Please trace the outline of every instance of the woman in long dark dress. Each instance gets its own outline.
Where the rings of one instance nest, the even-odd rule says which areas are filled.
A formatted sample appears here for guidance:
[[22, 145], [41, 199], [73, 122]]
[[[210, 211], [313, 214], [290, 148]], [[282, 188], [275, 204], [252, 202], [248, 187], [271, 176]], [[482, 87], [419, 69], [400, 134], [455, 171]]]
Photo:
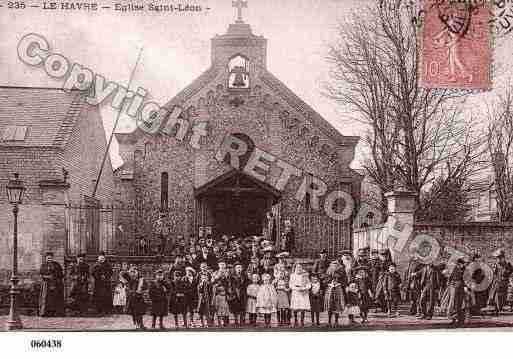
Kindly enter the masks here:
[[126, 276], [127, 284], [127, 313], [131, 315], [134, 325], [138, 329], [145, 329], [143, 321], [143, 317], [146, 311], [146, 304], [144, 300], [143, 293], [146, 288], [145, 282], [143, 276], [139, 272], [136, 266], [132, 266], [129, 270]]

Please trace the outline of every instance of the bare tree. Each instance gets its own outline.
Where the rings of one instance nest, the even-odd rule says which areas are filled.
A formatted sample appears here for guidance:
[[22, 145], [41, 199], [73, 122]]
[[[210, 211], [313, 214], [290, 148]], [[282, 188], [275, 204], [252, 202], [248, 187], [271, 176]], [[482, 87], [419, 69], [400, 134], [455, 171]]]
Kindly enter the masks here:
[[414, 9], [403, 6], [401, 1], [396, 1], [394, 6], [384, 6], [376, 5], [354, 15], [351, 21], [340, 25], [338, 41], [329, 47], [328, 59], [332, 65], [331, 81], [326, 87], [326, 94], [352, 112], [350, 119], [358, 121], [368, 126], [369, 131], [364, 138], [369, 154], [363, 165], [367, 173], [384, 193], [398, 186], [416, 191], [419, 195], [420, 206], [429, 204], [420, 202], [420, 194], [432, 185], [439, 176], [445, 179], [438, 185], [461, 183], [480, 168], [476, 165], [482, 161], [482, 137], [476, 136], [472, 128], [472, 118], [465, 118], [459, 110], [468, 93], [447, 89], [424, 89], [419, 86], [417, 42], [416, 38], [417, 26], [411, 21]]
[[513, 221], [513, 90], [511, 86], [507, 86], [503, 94], [498, 95], [488, 113], [489, 126], [487, 135], [488, 141], [488, 149], [491, 162], [494, 173], [494, 182], [497, 199], [498, 221]]

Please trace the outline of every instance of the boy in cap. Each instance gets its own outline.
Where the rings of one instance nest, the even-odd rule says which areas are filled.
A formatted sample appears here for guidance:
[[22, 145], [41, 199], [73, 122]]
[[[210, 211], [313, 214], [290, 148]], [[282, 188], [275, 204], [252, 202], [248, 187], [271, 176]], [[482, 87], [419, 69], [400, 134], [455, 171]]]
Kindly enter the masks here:
[[149, 289], [149, 295], [151, 302], [152, 327], [154, 330], [156, 326], [156, 322], [157, 316], [159, 319], [159, 329], [165, 329], [163, 322], [164, 317], [168, 315], [168, 301], [169, 287], [164, 279], [164, 275], [163, 271], [159, 269], [155, 273], [155, 280], [151, 282]]
[[181, 315], [183, 319], [183, 324], [186, 329], [188, 327], [187, 320], [187, 312], [186, 297], [188, 289], [186, 284], [183, 278], [183, 272], [179, 270], [173, 272], [173, 280], [171, 284], [171, 293], [169, 306], [170, 310], [174, 317], [175, 327], [178, 328], [179, 324], [178, 316]]
[[385, 286], [384, 290], [388, 313], [390, 317], [394, 316], [398, 316], [398, 306], [400, 299], [401, 278], [399, 274], [396, 270], [396, 266], [393, 262], [389, 266], [388, 273], [386, 273], [385, 282]]

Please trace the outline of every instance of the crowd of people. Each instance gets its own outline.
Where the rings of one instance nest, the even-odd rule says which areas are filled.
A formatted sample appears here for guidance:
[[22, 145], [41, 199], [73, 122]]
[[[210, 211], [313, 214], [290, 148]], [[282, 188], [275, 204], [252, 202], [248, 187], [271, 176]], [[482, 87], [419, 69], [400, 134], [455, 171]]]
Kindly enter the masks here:
[[[165, 329], [167, 316], [171, 316], [169, 323], [176, 328], [186, 328], [196, 321], [204, 327], [211, 327], [271, 325], [274, 317], [278, 326], [319, 326], [323, 324], [334, 326], [342, 325], [342, 319], [350, 324], [367, 322], [369, 311], [381, 312], [392, 318], [399, 316], [398, 306], [402, 302], [409, 302], [410, 314], [429, 321], [436, 314], [447, 315], [453, 324], [462, 324], [467, 315], [480, 315], [484, 307], [491, 305], [496, 315], [500, 313], [505, 305], [513, 306], [513, 266], [506, 261], [503, 249], [493, 253], [496, 260], [491, 281], [487, 286], [481, 285], [485, 279], [482, 271], [473, 267], [480, 259], [476, 253], [468, 262], [459, 258], [453, 269], [440, 264], [424, 264], [418, 255], [413, 254], [404, 275], [400, 275], [388, 249], [379, 250], [359, 249], [354, 257], [352, 251], [342, 251], [337, 258], [329, 259], [327, 250], [323, 250], [312, 266], [294, 259], [294, 253], [276, 250], [275, 244], [263, 237], [233, 238], [223, 237], [215, 243], [211, 238], [185, 240], [180, 237], [173, 251], [174, 262], [160, 267], [148, 277], [135, 264], [123, 263], [117, 276], [102, 253], [91, 269], [80, 254], [70, 270], [71, 284], [68, 303], [76, 315], [86, 315], [91, 303], [98, 315], [106, 315], [112, 312], [131, 315], [135, 328], [145, 329], [143, 318], [149, 312], [152, 318], [151, 327]], [[40, 315], [47, 316], [63, 314], [64, 304], [62, 267], [53, 260], [53, 254], [49, 252], [41, 270], [43, 284], [41, 288]], [[464, 278], [465, 268], [473, 268], [470, 279]], [[91, 299], [89, 293], [90, 277], [95, 280]], [[320, 323], [323, 311], [327, 314], [325, 323]]]

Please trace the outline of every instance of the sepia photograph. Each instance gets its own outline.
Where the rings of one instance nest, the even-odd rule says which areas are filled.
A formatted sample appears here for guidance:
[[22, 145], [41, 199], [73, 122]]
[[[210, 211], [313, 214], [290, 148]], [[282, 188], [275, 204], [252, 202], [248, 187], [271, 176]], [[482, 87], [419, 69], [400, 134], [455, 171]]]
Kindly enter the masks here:
[[[87, 332], [178, 336], [199, 332], [211, 338], [220, 333], [297, 334], [356, 335], [366, 332], [486, 333], [513, 329], [513, 60], [513, 2], [484, 0], [319, 0], [78, 1], [0, 0], [0, 237], [0, 341], [12, 332], [28, 334], [31, 348], [60, 348], [62, 342], [51, 333]], [[48, 333], [41, 341], [29, 333]]]

